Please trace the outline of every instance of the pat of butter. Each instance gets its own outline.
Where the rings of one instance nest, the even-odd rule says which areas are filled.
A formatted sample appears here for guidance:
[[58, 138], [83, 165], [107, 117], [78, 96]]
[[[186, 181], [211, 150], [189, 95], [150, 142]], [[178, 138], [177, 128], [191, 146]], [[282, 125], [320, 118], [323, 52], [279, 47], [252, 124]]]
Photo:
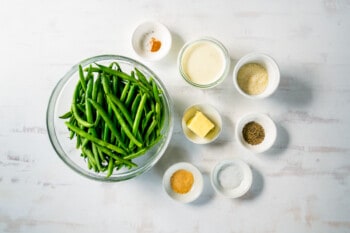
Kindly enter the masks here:
[[187, 127], [194, 133], [200, 137], [204, 138], [215, 126], [202, 112], [198, 111], [197, 110], [195, 114], [187, 123]]

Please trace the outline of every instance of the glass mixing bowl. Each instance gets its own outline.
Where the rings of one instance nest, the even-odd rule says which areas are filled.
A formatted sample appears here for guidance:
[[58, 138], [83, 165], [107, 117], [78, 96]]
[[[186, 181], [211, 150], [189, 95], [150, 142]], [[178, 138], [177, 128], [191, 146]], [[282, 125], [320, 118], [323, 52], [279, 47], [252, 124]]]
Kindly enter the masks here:
[[[169, 95], [164, 85], [157, 75], [146, 66], [132, 59], [126, 57], [114, 55], [102, 55], [89, 58], [73, 66], [57, 84], [52, 93], [48, 104], [46, 121], [49, 137], [53, 147], [61, 159], [71, 168], [76, 172], [88, 178], [101, 181], [121, 181], [133, 178], [149, 170], [161, 157], [165, 151], [171, 139], [174, 124], [173, 113], [173, 106]], [[98, 173], [93, 170], [89, 170], [86, 161], [80, 156], [81, 150], [76, 148], [76, 142], [75, 137], [72, 141], [69, 137], [69, 132], [65, 124], [65, 120], [58, 118], [70, 109], [74, 90], [79, 78], [78, 66], [81, 64], [83, 68], [95, 63], [107, 65], [114, 61], [118, 62], [124, 72], [128, 73], [136, 67], [148, 78], [152, 77], [162, 91], [163, 98], [162, 99], [164, 107], [164, 123], [161, 132], [163, 136], [161, 140], [147, 151], [145, 154], [133, 160], [138, 166], [130, 169], [124, 168], [118, 170], [114, 170], [112, 175], [106, 179], [106, 172], [102, 172]]]

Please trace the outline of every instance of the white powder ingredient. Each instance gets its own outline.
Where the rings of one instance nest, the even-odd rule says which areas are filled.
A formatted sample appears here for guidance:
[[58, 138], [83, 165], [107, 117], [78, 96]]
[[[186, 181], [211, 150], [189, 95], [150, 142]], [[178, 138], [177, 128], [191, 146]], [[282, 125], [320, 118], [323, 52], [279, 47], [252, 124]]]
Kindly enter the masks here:
[[237, 76], [237, 80], [240, 87], [244, 92], [250, 95], [256, 95], [260, 94], [266, 89], [268, 82], [268, 75], [267, 71], [262, 65], [255, 63], [250, 63], [243, 65], [239, 70]]
[[238, 187], [241, 183], [243, 179], [243, 172], [241, 168], [238, 165], [234, 164], [229, 164], [231, 165], [224, 166], [219, 172], [218, 176], [219, 184], [225, 189], [234, 189]]

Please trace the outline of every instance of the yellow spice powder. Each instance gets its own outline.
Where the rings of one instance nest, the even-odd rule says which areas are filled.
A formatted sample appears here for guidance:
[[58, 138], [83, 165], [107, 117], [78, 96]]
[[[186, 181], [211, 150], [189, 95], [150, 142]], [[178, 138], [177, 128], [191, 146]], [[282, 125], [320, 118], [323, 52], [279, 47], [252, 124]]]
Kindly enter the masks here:
[[182, 169], [181, 169], [179, 170], [178, 170], [172, 175], [170, 180], [171, 186], [171, 187], [175, 192], [180, 194], [184, 194], [190, 191], [194, 182], [194, 177], [192, 173], [186, 170]]
[[260, 94], [266, 89], [268, 82], [268, 75], [267, 71], [262, 65], [255, 63], [249, 63], [244, 65], [239, 69], [237, 77], [238, 84], [242, 90], [246, 93], [250, 95], [256, 95]]

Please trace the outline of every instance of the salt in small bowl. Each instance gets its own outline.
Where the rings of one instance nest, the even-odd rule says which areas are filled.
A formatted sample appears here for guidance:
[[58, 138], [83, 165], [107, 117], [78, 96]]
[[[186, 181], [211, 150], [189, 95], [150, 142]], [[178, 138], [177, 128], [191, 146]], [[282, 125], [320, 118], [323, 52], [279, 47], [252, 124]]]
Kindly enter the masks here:
[[225, 197], [230, 198], [237, 198], [242, 196], [247, 193], [250, 188], [252, 184], [253, 177], [252, 172], [248, 164], [243, 161], [239, 159], [232, 159], [228, 160], [224, 160], [218, 163], [214, 168], [211, 173], [211, 183], [215, 191], [219, 194]]

